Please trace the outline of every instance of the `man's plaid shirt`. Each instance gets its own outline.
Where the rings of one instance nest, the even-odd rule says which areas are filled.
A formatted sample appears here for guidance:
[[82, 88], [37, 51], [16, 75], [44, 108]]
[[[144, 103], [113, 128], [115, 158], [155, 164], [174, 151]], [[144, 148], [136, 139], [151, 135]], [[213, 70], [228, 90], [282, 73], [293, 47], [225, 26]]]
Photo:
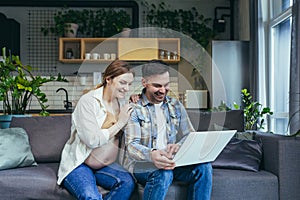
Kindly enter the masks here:
[[[155, 109], [154, 105], [150, 103], [143, 92], [140, 100], [136, 104], [132, 104], [133, 110], [131, 117], [125, 129], [125, 153], [123, 162], [123, 166], [133, 173], [133, 169], [136, 162], [152, 162], [151, 160], [150, 153], [152, 148], [156, 148], [157, 132], [157, 121], [162, 119], [156, 119]], [[162, 106], [163, 112], [166, 117], [166, 128], [167, 140], [168, 144], [172, 144], [177, 143], [181, 145], [184, 141], [186, 137], [190, 132], [195, 131], [189, 119], [186, 111], [183, 105], [177, 99], [167, 96]]]

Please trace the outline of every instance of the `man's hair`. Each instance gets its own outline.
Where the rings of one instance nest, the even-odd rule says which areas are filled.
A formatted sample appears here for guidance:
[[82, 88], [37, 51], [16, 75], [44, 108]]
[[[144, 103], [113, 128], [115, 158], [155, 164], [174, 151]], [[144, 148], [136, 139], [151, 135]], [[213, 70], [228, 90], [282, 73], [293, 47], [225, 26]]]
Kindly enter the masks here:
[[162, 74], [166, 72], [169, 72], [169, 65], [164, 62], [160, 60], [152, 60], [142, 66], [142, 77], [149, 77], [149, 76]]

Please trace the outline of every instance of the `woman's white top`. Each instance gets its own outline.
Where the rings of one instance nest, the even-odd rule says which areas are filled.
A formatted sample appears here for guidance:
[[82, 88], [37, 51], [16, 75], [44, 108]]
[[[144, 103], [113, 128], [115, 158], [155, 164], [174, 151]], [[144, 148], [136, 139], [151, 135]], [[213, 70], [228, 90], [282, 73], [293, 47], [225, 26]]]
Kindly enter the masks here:
[[109, 141], [109, 133], [108, 129], [101, 129], [103, 123], [106, 118], [106, 109], [103, 103], [103, 87], [100, 87], [85, 94], [80, 98], [72, 115], [72, 119], [71, 134], [69, 139], [65, 145], [62, 153], [61, 160], [58, 172], [58, 179], [57, 183], [60, 185], [66, 176], [73, 170], [77, 167], [84, 162], [94, 148], [99, 147], [105, 144]]

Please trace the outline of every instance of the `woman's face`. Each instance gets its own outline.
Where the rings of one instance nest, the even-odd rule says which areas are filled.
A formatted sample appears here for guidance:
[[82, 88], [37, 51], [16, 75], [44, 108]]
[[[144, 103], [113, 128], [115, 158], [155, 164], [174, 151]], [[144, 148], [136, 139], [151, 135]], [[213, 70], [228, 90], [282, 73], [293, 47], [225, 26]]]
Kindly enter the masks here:
[[134, 77], [132, 73], [126, 73], [109, 80], [108, 81], [108, 85], [106, 86], [109, 86], [113, 96], [117, 98], [125, 98], [126, 92], [128, 92], [131, 85], [134, 79]]

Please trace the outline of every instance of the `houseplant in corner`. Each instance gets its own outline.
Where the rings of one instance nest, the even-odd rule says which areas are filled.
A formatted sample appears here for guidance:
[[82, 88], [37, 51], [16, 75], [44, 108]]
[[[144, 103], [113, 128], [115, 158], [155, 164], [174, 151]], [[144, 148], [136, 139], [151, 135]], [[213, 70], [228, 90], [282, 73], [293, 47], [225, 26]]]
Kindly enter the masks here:
[[3, 115], [12, 115], [16, 114], [21, 115], [25, 114], [31, 101], [33, 97], [36, 98], [41, 109], [40, 115], [45, 116], [49, 115], [46, 109], [49, 106], [44, 104], [49, 100], [46, 98], [46, 94], [41, 91], [41, 86], [46, 83], [54, 81], [65, 82], [69, 82], [59, 74], [57, 77], [51, 76], [47, 77], [35, 76], [31, 73], [31, 66], [22, 64], [18, 56], [13, 55], [9, 57], [4, 56], [4, 60], [0, 62], [0, 99], [3, 103]]
[[[265, 128], [265, 121], [264, 117], [269, 115], [273, 115], [273, 113], [269, 107], [265, 107], [260, 103], [256, 101], [254, 101], [252, 96], [249, 91], [245, 88], [241, 90], [241, 97], [243, 105], [241, 106], [234, 102], [233, 103], [233, 108], [239, 110], [243, 110], [244, 114], [244, 122], [245, 130], [248, 131], [260, 129], [261, 130]], [[214, 112], [223, 111], [228, 111], [232, 109], [223, 101], [221, 101], [220, 105], [217, 107], [213, 107], [210, 111]]]
[[[248, 92], [249, 91], [245, 88], [241, 90], [241, 95], [243, 104], [243, 108], [245, 120], [245, 130], [249, 130], [264, 129], [264, 125], [265, 119], [264, 121], [264, 116], [270, 115], [274, 115], [273, 114], [269, 107], [263, 107], [263, 105], [262, 104], [258, 102], [253, 100], [252, 95]], [[238, 109], [241, 107], [240, 106], [234, 103], [234, 108]]]

